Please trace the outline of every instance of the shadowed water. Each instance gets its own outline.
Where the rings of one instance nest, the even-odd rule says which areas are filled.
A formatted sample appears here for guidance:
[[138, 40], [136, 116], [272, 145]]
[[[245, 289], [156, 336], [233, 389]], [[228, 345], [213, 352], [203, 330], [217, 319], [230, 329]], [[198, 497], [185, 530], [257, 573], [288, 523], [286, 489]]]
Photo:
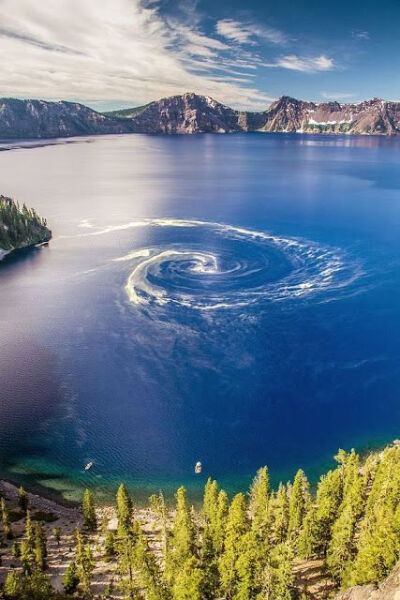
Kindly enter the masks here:
[[[66, 498], [78, 497], [83, 485], [97, 486], [99, 496], [107, 497], [122, 478], [140, 499], [162, 487], [169, 493], [181, 482], [198, 491], [208, 474], [219, 479], [229, 490], [243, 489], [259, 466], [269, 464], [275, 481], [289, 477], [302, 465], [315, 478], [339, 447], [379, 445], [400, 435], [399, 387], [400, 379], [400, 241], [400, 140], [386, 138], [240, 134], [232, 136], [155, 137], [134, 135], [78, 139], [53, 145], [0, 143], [1, 192], [31, 205], [47, 218], [55, 236], [49, 246], [10, 255], [0, 264], [0, 443], [2, 475], [61, 492]], [[192, 471], [198, 459], [205, 465], [201, 478]], [[94, 468], [86, 474], [82, 468], [90, 459]]]

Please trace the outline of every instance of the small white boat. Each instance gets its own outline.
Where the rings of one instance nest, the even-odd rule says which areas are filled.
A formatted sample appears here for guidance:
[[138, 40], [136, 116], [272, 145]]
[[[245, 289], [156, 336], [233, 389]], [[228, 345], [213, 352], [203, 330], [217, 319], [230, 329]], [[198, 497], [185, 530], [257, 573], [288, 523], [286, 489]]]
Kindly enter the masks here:
[[93, 466], [93, 462], [90, 462], [86, 464], [84, 468], [85, 471], [89, 471]]
[[194, 469], [196, 474], [201, 474], [202, 470], [202, 464], [199, 460], [195, 465], [195, 469]]

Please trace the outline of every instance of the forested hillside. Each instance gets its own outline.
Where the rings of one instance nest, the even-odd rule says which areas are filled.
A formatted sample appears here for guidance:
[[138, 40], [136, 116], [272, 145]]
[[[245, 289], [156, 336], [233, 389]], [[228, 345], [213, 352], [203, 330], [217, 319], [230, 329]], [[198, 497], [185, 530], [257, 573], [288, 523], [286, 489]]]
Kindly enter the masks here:
[[4, 196], [0, 196], [0, 250], [10, 251], [16, 249], [49, 241], [51, 237], [51, 233], [47, 226], [46, 220], [38, 216], [34, 209], [28, 209], [25, 204], [21, 207], [11, 199]]
[[[31, 515], [28, 497], [21, 488], [17, 505], [2, 499], [2, 541], [3, 566], [12, 554], [12, 566], [7, 567], [3, 594], [5, 598], [50, 598], [53, 594], [51, 584], [62, 578], [64, 593], [78, 597], [121, 598], [156, 600], [208, 600], [224, 598], [228, 600], [282, 600], [322, 598], [354, 585], [379, 582], [389, 574], [400, 555], [400, 448], [395, 445], [379, 453], [374, 453], [362, 460], [354, 451], [347, 453], [341, 450], [336, 457], [337, 466], [321, 477], [314, 494], [303, 471], [299, 470], [292, 482], [280, 484], [277, 490], [271, 490], [267, 467], [259, 469], [248, 494], [239, 493], [231, 499], [211, 478], [206, 483], [202, 508], [195, 510], [190, 504], [186, 490], [182, 487], [176, 492], [176, 503], [173, 509], [167, 507], [162, 494], [150, 497], [149, 510], [136, 510], [124, 484], [118, 490], [115, 508], [96, 509], [91, 491], [87, 490], [84, 495], [82, 508], [74, 533], [56, 524], [46, 525], [43, 516]], [[313, 585], [314, 566], [318, 566], [320, 577], [330, 584], [316, 589]]]

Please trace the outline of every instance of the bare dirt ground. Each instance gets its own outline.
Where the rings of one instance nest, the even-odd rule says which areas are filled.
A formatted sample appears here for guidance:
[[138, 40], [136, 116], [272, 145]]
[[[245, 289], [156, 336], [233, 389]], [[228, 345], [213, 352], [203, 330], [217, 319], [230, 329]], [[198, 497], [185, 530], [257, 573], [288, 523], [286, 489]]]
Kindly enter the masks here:
[[[80, 509], [66, 506], [32, 493], [28, 493], [29, 505], [32, 521], [43, 512], [51, 518], [52, 522], [40, 521], [46, 530], [47, 538], [47, 571], [54, 591], [63, 592], [62, 577], [67, 567], [74, 557], [75, 542], [74, 537], [75, 530], [81, 528], [83, 523]], [[12, 526], [13, 540], [3, 540], [3, 546], [0, 550], [0, 582], [4, 582], [8, 572], [13, 569], [21, 572], [21, 564], [20, 560], [12, 556], [11, 549], [14, 542], [18, 543], [23, 539], [25, 526], [25, 519], [18, 507], [18, 487], [6, 481], [0, 481], [0, 495], [6, 499], [10, 512]], [[93, 536], [89, 536], [96, 565], [92, 575], [92, 590], [95, 598], [121, 598], [125, 597], [119, 592], [119, 579], [115, 561], [105, 559], [104, 546], [104, 534], [100, 532]], [[147, 509], [137, 509], [134, 514], [135, 518], [141, 522], [143, 529], [149, 538], [149, 543], [153, 548], [157, 546], [157, 532], [155, 526], [156, 519], [153, 513]], [[108, 529], [116, 529], [117, 523], [115, 509], [110, 506], [96, 509], [99, 525], [106, 519]], [[61, 539], [58, 545], [52, 532], [55, 527], [59, 527], [61, 531]], [[107, 590], [107, 596], [103, 595]]]

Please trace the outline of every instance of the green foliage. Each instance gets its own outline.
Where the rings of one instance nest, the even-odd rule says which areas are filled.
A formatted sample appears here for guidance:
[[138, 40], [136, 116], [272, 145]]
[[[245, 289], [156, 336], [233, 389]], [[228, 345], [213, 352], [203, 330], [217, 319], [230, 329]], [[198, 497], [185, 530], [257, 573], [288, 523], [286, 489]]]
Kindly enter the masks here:
[[79, 583], [79, 578], [75, 561], [72, 561], [68, 566], [62, 578], [62, 583], [64, 591], [68, 594], [71, 594], [75, 592]]
[[316, 550], [324, 556], [326, 555], [328, 544], [331, 537], [331, 532], [333, 524], [337, 518], [340, 504], [342, 500], [343, 486], [341, 471], [339, 468], [329, 471], [326, 475], [322, 476], [318, 485], [316, 497], [316, 521], [315, 542]]
[[158, 495], [152, 495], [149, 500], [150, 506], [157, 518], [159, 527], [161, 544], [164, 561], [167, 561], [168, 551], [169, 547], [168, 542], [169, 537], [168, 530], [168, 512], [164, 497], [161, 491]]
[[47, 228], [47, 224], [45, 220], [40, 218], [33, 209], [28, 209], [25, 204], [21, 207], [11, 199], [0, 195], [0, 249], [11, 250], [26, 245], [32, 245], [48, 241], [51, 237], [51, 233]]
[[92, 492], [88, 489], [86, 489], [83, 496], [82, 507], [82, 511], [83, 515], [84, 523], [86, 527], [89, 531], [95, 531], [97, 527], [97, 522], [94, 502]]
[[30, 575], [19, 576], [15, 571], [11, 571], [7, 576], [4, 588], [4, 595], [7, 600], [50, 600], [54, 597], [50, 583], [46, 575], [39, 572], [35, 572]]
[[59, 526], [53, 528], [52, 533], [55, 541], [58, 547], [60, 545], [61, 537], [61, 530]]
[[112, 558], [116, 553], [116, 544], [115, 535], [113, 531], [109, 530], [106, 533], [104, 542], [104, 546], [105, 554], [107, 558]]
[[314, 506], [310, 503], [308, 510], [304, 518], [302, 527], [296, 545], [298, 558], [306, 559], [310, 558], [315, 553], [317, 536], [317, 532], [316, 511]]
[[188, 502], [186, 489], [181, 487], [177, 490], [176, 497], [176, 507], [175, 516], [170, 544], [170, 550], [167, 557], [166, 572], [167, 578], [169, 582], [173, 582], [176, 575], [188, 559], [194, 556], [196, 552], [195, 537], [195, 527], [192, 516], [192, 512]]
[[4, 534], [7, 539], [12, 539], [13, 535], [10, 520], [9, 511], [5, 501], [4, 498], [1, 498], [1, 503], [0, 507], [1, 511], [1, 516]]
[[300, 531], [308, 507], [310, 502], [309, 484], [304, 472], [300, 469], [296, 474], [290, 493], [289, 504], [288, 536], [297, 537]]
[[10, 571], [7, 575], [4, 586], [4, 594], [7, 599], [11, 599], [13, 600], [19, 598], [21, 594], [23, 589], [21, 579], [15, 571]]
[[18, 491], [18, 503], [21, 510], [25, 513], [27, 512], [29, 506], [29, 502], [27, 493], [23, 487], [21, 486]]
[[267, 467], [262, 467], [258, 472], [251, 485], [250, 492], [249, 512], [252, 522], [252, 527], [255, 531], [259, 539], [264, 538], [267, 534], [266, 528], [269, 523], [269, 515], [268, 511], [269, 507], [270, 485], [269, 476]]
[[75, 557], [76, 571], [79, 581], [80, 588], [84, 597], [91, 598], [91, 574], [94, 568], [94, 564], [92, 552], [90, 544], [85, 542], [81, 532], [77, 531], [75, 532], [76, 542]]
[[273, 543], [282, 543], [287, 537], [289, 521], [289, 504], [287, 490], [284, 484], [280, 483], [278, 490], [271, 498], [271, 529]]
[[[276, 491], [271, 491], [267, 467], [259, 470], [251, 485], [248, 496], [237, 494], [230, 504], [226, 493], [211, 478], [206, 482], [202, 510], [197, 512], [190, 505], [185, 487], [177, 489], [175, 510], [169, 512], [162, 494], [150, 497], [150, 506], [155, 517], [151, 537], [146, 534], [138, 519], [132, 519], [132, 502], [124, 485], [119, 486], [116, 502], [118, 528], [116, 533], [108, 529], [108, 519], [103, 520], [100, 539], [104, 544], [104, 555], [117, 570], [120, 595], [131, 600], [214, 600], [219, 597], [228, 600], [290, 600], [307, 598], [307, 583], [296, 588], [293, 572], [293, 562], [303, 559], [323, 559], [327, 576], [344, 588], [354, 584], [378, 583], [386, 576], [400, 558], [400, 447], [392, 447], [361, 460], [355, 451], [347, 452], [340, 450], [336, 456], [337, 466], [320, 478], [315, 493], [311, 495], [307, 479], [303, 471], [298, 471], [293, 482], [281, 483]], [[10, 600], [40, 599], [49, 584], [43, 572], [46, 568], [46, 539], [44, 526], [38, 522], [32, 523], [30, 511], [26, 510], [25, 535], [20, 543], [13, 545], [12, 554], [21, 558], [22, 576], [9, 574], [5, 586]], [[75, 558], [64, 573], [63, 582], [65, 592], [87, 598], [92, 597], [91, 575], [95, 566], [92, 549], [95, 536], [85, 537], [77, 530]], [[86, 491], [83, 503], [86, 536], [93, 524], [94, 506], [91, 494]], [[2, 498], [1, 513], [4, 533], [9, 525], [8, 507]], [[52, 533], [57, 544], [61, 532], [55, 527]]]
[[35, 522], [34, 539], [34, 557], [37, 568], [41, 571], [46, 570], [47, 547], [47, 543], [46, 534], [45, 530], [39, 522]]
[[247, 507], [244, 495], [240, 493], [234, 497], [229, 509], [227, 520], [223, 551], [219, 563], [222, 593], [228, 598], [234, 598], [240, 578], [238, 571], [238, 561], [242, 549], [243, 541], [243, 537], [249, 530], [249, 522], [247, 514]]
[[185, 560], [181, 568], [177, 574], [175, 580], [173, 587], [173, 600], [204, 600], [203, 591], [203, 571], [199, 568], [197, 559], [193, 555]]
[[291, 600], [292, 596], [292, 588], [294, 579], [293, 574], [293, 553], [289, 543], [281, 543], [274, 547], [270, 555], [268, 563], [263, 575], [262, 598], [269, 600]]
[[133, 504], [125, 485], [121, 484], [118, 489], [117, 493], [116, 502], [116, 506], [118, 522], [118, 528], [121, 532], [125, 532], [129, 530], [131, 524]]

